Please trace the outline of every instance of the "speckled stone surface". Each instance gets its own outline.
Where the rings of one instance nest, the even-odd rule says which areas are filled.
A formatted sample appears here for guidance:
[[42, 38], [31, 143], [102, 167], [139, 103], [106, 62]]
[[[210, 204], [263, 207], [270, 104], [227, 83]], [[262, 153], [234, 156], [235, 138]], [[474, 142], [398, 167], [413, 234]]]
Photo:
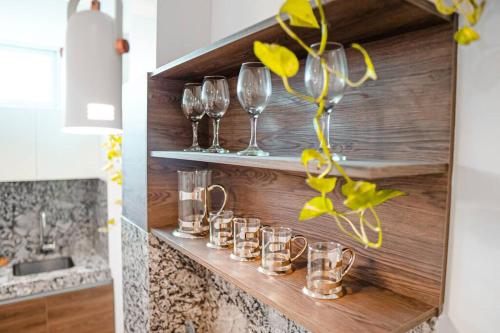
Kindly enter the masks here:
[[425, 322], [413, 329], [407, 332], [410, 333], [431, 333], [436, 332], [436, 327], [437, 317], [435, 317]]
[[107, 203], [105, 182], [96, 179], [86, 179], [82, 180], [65, 180], [26, 182], [10, 182], [0, 183], [0, 256], [6, 256], [15, 261], [27, 261], [44, 259], [45, 255], [40, 253], [40, 213], [45, 211], [47, 224], [46, 235], [49, 239], [54, 240], [57, 248], [55, 252], [61, 255], [69, 255], [89, 252], [93, 249], [98, 249], [104, 258], [107, 258], [107, 236], [98, 236], [97, 231], [100, 226], [106, 225], [106, 207]]
[[148, 249], [148, 234], [125, 219], [122, 219], [122, 254], [123, 276], [123, 295], [124, 317], [124, 328], [125, 332], [143, 333], [150, 332], [149, 327], [149, 298]]
[[198, 333], [206, 332], [213, 333], [245, 333], [249, 332], [262, 333], [304, 333], [309, 332], [277, 311], [254, 298], [235, 286], [209, 271], [200, 265], [169, 246], [157, 237], [149, 235], [150, 259], [150, 312], [149, 317], [151, 332], [184, 332], [186, 322], [192, 323]]
[[[0, 303], [20, 297], [31, 296], [110, 281], [111, 277], [108, 262], [107, 235], [98, 233], [98, 228], [107, 224], [107, 203], [106, 182], [95, 179], [85, 180], [63, 180], [31, 182], [14, 182], [0, 183], [0, 256], [6, 256], [11, 259], [11, 263], [32, 261], [65, 256], [71, 256], [75, 265], [73, 268], [12, 278], [10, 281], [0, 284]], [[47, 220], [46, 235], [56, 243], [56, 250], [48, 254], [40, 253], [40, 239], [39, 216], [42, 211], [46, 212]]]

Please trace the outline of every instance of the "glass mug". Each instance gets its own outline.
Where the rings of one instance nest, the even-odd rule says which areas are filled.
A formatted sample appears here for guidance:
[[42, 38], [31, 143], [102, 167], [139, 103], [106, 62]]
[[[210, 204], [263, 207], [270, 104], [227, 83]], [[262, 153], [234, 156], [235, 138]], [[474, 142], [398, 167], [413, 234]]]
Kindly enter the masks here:
[[[346, 294], [341, 282], [343, 278], [351, 268], [355, 259], [355, 252], [350, 248], [343, 248], [340, 244], [333, 242], [319, 242], [308, 245], [308, 257], [307, 276], [306, 278], [307, 284], [303, 289], [303, 293], [311, 297], [321, 299], [335, 299], [340, 298]], [[344, 269], [343, 258], [348, 253], [349, 259]]]
[[257, 218], [233, 218], [233, 250], [230, 256], [232, 260], [243, 261], [252, 261], [260, 257], [260, 235], [261, 221]]
[[209, 170], [198, 170], [194, 171], [178, 171], [178, 191], [179, 195], [178, 206], [178, 229], [173, 232], [174, 236], [185, 238], [202, 238], [209, 229], [208, 216], [208, 211], [211, 206], [209, 192], [217, 188], [223, 192], [224, 196], [223, 204], [217, 212], [219, 215], [223, 210], [227, 200], [227, 193], [224, 187], [220, 185], [211, 185], [211, 178], [212, 172]]
[[229, 248], [233, 243], [233, 229], [232, 225], [233, 219], [233, 212], [225, 210], [223, 211], [215, 211], [209, 213], [209, 220], [210, 226], [209, 241], [206, 245], [210, 248], [219, 249]]
[[[298, 235], [292, 236], [292, 229], [284, 227], [265, 227], [261, 229], [262, 245], [261, 250], [262, 254], [261, 259], [261, 264], [258, 269], [259, 272], [268, 275], [284, 275], [292, 272], [292, 262], [299, 258], [307, 248], [308, 244], [307, 240], [304, 236]], [[300, 239], [304, 240], [304, 245], [294, 257], [291, 256], [293, 242]]]

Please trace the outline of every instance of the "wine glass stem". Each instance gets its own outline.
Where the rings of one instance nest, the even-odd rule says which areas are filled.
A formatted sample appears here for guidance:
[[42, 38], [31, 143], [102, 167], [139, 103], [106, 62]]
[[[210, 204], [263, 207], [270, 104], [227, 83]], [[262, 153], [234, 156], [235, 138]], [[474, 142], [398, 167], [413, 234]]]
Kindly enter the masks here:
[[257, 133], [256, 135], [257, 130], [257, 126], [258, 116], [253, 116], [250, 118], [251, 126], [251, 135], [249, 147], [256, 148], [258, 148], [257, 141]]
[[220, 118], [217, 118], [213, 120], [214, 135], [213, 140], [212, 146], [214, 147], [218, 147], [219, 145], [219, 132]]
[[327, 146], [330, 150], [332, 148], [330, 140], [330, 125], [331, 115], [333, 111], [333, 107], [329, 109], [325, 111], [325, 112], [323, 115], [323, 124], [322, 129], [327, 145]]
[[198, 141], [198, 122], [192, 122], [193, 138], [192, 146], [194, 147], [198, 147], [199, 146]]

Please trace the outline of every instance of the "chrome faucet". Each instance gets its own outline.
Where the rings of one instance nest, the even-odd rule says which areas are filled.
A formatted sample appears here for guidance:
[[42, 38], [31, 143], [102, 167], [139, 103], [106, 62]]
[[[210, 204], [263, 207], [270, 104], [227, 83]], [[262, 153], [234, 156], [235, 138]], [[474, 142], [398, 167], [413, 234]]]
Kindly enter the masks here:
[[48, 243], [45, 237], [45, 230], [47, 226], [46, 223], [46, 216], [45, 212], [41, 212], [40, 217], [40, 251], [43, 253], [53, 252], [55, 250], [56, 246], [55, 242]]

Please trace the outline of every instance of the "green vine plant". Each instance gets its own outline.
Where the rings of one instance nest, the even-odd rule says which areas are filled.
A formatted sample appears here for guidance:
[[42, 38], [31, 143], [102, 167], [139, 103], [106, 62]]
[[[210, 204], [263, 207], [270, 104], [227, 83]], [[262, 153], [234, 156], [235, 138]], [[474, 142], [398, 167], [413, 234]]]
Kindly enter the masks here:
[[458, 14], [465, 18], [465, 25], [460, 28], [455, 34], [454, 37], [458, 44], [467, 45], [480, 39], [480, 35], [473, 28], [479, 21], [484, 11], [487, 1], [485, 0], [480, 2], [475, 0], [451, 0], [447, 2], [446, 0], [434, 0], [435, 7], [441, 14], [446, 15]]
[[[107, 163], [102, 169], [110, 175], [110, 180], [115, 183], [119, 186], [122, 186], [123, 182], [122, 163], [122, 136], [118, 135], [109, 135], [106, 142], [102, 146], [106, 151]], [[117, 224], [114, 218], [110, 218], [107, 223], [108, 226]], [[117, 205], [122, 205], [122, 199], [118, 199], [113, 203]], [[101, 232], [107, 232], [107, 230], [102, 229]]]
[[[299, 220], [303, 221], [325, 215], [332, 217], [341, 231], [366, 247], [373, 248], [380, 248], [382, 244], [382, 225], [375, 208], [393, 198], [404, 195], [401, 191], [387, 189], [377, 190], [376, 184], [362, 180], [354, 180], [350, 178], [342, 167], [333, 159], [320, 124], [320, 120], [325, 110], [325, 103], [324, 99], [328, 91], [329, 75], [335, 75], [343, 78], [350, 87], [358, 87], [368, 80], [376, 80], [377, 76], [371, 58], [365, 49], [360, 44], [351, 44], [352, 48], [360, 52], [364, 59], [366, 66], [366, 72], [358, 81], [352, 81], [334, 68], [329, 67], [322, 56], [328, 39], [328, 28], [321, 0], [315, 0], [320, 18], [320, 24], [314, 14], [312, 6], [309, 0], [286, 0], [275, 18], [286, 33], [311, 55], [319, 59], [322, 67], [324, 82], [322, 92], [318, 98], [303, 94], [293, 89], [288, 80], [297, 74], [299, 67], [299, 61], [295, 54], [286, 47], [276, 44], [268, 44], [258, 41], [254, 42], [254, 52], [258, 59], [275, 74], [281, 77], [285, 89], [291, 94], [308, 102], [317, 104], [318, 108], [313, 119], [314, 129], [321, 146], [321, 150], [307, 149], [302, 152], [301, 161], [307, 173], [306, 184], [319, 194], [304, 204], [299, 216]], [[321, 41], [319, 49], [315, 51], [303, 42], [295, 32], [289, 26], [318, 29], [321, 31]], [[331, 177], [330, 174], [334, 167], [345, 181], [341, 187], [341, 193], [344, 198], [342, 209], [335, 207], [329, 195], [333, 194], [339, 182], [337, 177]], [[284, 12], [290, 17], [290, 26], [282, 18]], [[310, 172], [312, 167], [317, 172]]]

